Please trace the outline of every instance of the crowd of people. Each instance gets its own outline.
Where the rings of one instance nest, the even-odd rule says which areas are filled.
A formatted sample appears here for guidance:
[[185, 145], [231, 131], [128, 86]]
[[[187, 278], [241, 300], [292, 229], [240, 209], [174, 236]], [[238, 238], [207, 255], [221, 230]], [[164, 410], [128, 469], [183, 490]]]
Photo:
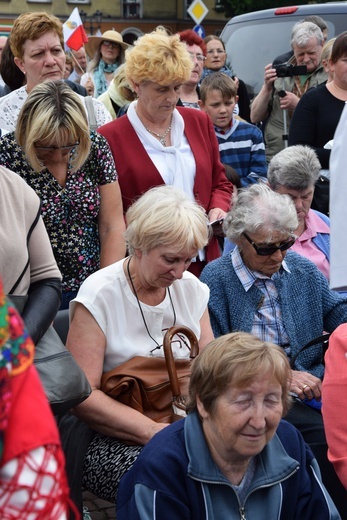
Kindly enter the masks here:
[[[55, 510], [48, 518], [83, 518], [82, 488], [116, 504], [118, 519], [150, 519], [170, 513], [169, 518], [258, 518], [347, 520], [347, 456], [345, 452], [346, 417], [344, 400], [347, 342], [347, 292], [330, 289], [330, 217], [311, 208], [320, 176], [329, 179], [334, 135], [347, 99], [347, 31], [328, 41], [328, 26], [318, 17], [302, 20], [291, 29], [291, 51], [265, 66], [264, 85], [253, 101], [229, 64], [223, 40], [214, 34], [202, 39], [193, 29], [172, 34], [160, 26], [129, 44], [113, 29], [91, 37], [82, 49], [65, 52], [62, 22], [46, 12], [27, 12], [16, 18], [9, 38], [0, 38], [0, 169], [2, 240], [0, 274], [5, 294], [27, 298], [21, 315], [35, 345], [43, 336], [59, 310], [69, 309], [70, 323], [66, 345], [86, 375], [92, 390], [91, 395], [67, 414], [48, 420], [49, 432], [22, 452], [9, 451], [6, 431], [16, 432], [16, 422], [2, 414], [0, 424], [0, 498], [17, 511], [29, 507], [8, 484], [14, 477], [8, 470], [11, 459], [38, 458], [37, 449], [47, 452], [59, 469], [56, 483], [50, 490]], [[103, 374], [137, 356], [164, 357], [163, 337], [170, 326], [188, 326], [197, 338], [200, 351], [192, 366], [186, 417], [174, 425], [157, 422], [101, 391]], [[18, 339], [14, 324], [10, 335], [1, 322], [1, 359], [14, 388], [9, 394], [22, 410], [25, 402], [15, 385], [19, 367], [2, 352]], [[178, 334], [173, 349], [175, 358], [189, 359], [189, 346]], [[0, 293], [0, 317], [9, 327], [16, 317]], [[284, 62], [294, 70], [303, 66], [306, 70], [282, 77], [275, 65]], [[322, 332], [331, 333], [330, 346], [323, 360]]]

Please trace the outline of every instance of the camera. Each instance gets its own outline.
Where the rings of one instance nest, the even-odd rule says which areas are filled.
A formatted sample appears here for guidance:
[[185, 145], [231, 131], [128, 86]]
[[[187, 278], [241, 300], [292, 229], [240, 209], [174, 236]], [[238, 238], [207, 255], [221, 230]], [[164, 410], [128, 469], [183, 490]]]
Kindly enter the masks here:
[[277, 77], [281, 78], [286, 77], [290, 77], [302, 75], [306, 75], [307, 73], [307, 66], [305, 65], [299, 66], [295, 66], [291, 64], [285, 63], [280, 63], [282, 64], [273, 65], [273, 67], [276, 71], [277, 75]]

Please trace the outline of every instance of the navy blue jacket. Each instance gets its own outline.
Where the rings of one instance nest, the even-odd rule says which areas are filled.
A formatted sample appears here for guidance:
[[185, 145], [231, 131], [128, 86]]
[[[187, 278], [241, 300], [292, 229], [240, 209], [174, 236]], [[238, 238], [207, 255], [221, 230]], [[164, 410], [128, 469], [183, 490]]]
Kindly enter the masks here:
[[321, 481], [320, 472], [312, 453], [297, 430], [285, 421], [281, 421], [276, 434], [256, 458], [256, 468], [251, 487], [242, 505], [230, 483], [215, 464], [210, 454], [197, 413], [193, 412], [186, 418], [166, 428], [156, 435], [143, 450], [132, 468], [125, 474], [120, 483], [117, 499], [117, 520], [162, 520], [166, 518], [170, 520], [241, 520], [336, 520], [340, 517]]

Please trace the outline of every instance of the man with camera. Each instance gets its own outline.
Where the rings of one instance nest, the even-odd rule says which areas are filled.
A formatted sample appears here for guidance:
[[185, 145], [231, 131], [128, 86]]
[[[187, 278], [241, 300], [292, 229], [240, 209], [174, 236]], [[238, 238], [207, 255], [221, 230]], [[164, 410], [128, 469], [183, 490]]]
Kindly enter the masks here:
[[265, 81], [259, 93], [252, 102], [251, 109], [251, 123], [265, 122], [264, 136], [266, 145], [266, 156], [268, 162], [277, 153], [287, 145], [287, 133], [291, 117], [301, 96], [310, 88], [323, 82], [328, 78], [321, 64], [321, 55], [324, 39], [321, 29], [316, 25], [310, 22], [299, 22], [294, 27], [292, 32], [291, 43], [294, 55], [287, 63], [276, 65], [268, 64], [265, 68]]

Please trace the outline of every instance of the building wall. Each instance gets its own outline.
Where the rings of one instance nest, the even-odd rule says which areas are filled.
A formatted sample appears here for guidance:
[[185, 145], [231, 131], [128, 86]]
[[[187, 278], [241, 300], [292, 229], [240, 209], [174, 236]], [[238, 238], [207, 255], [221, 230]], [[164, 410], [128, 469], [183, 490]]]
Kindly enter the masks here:
[[[97, 9], [103, 13], [102, 21], [99, 28], [102, 32], [113, 28], [122, 33], [130, 34], [132, 29], [138, 35], [152, 30], [159, 25], [163, 25], [173, 32], [195, 27], [195, 23], [186, 12], [186, 6], [190, 4], [190, 0], [140, 0], [132, 6], [129, 0], [128, 5], [138, 11], [140, 16], [124, 18], [123, 0], [97, 0], [83, 0], [78, 2], [69, 0], [34, 1], [28, 0], [0, 0], [0, 34], [7, 34], [15, 18], [21, 13], [31, 11], [37, 12], [42, 11], [55, 14], [64, 22], [69, 16], [73, 9], [77, 7], [87, 13], [87, 19], [85, 23], [86, 30], [89, 34], [91, 28], [94, 35], [98, 28], [95, 19], [90, 24], [90, 17]], [[201, 24], [204, 28], [206, 34], [219, 33], [227, 22], [224, 14], [216, 13], [213, 9], [215, 0], [203, 0], [209, 11], [206, 17]]]

